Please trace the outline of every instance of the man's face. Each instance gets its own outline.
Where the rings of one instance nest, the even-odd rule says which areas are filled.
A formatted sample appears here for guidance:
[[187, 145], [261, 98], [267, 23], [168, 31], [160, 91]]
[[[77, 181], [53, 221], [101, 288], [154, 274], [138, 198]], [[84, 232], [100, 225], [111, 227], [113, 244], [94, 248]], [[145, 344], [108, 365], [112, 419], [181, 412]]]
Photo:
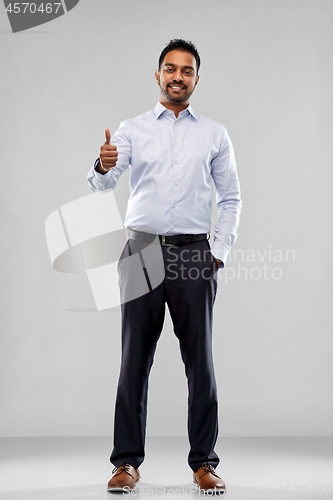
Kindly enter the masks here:
[[178, 50], [174, 50], [167, 53], [159, 71], [155, 71], [155, 78], [160, 87], [160, 91], [166, 101], [175, 103], [176, 102], [183, 103], [188, 101], [199, 79], [197, 73], [195, 57], [191, 53]]

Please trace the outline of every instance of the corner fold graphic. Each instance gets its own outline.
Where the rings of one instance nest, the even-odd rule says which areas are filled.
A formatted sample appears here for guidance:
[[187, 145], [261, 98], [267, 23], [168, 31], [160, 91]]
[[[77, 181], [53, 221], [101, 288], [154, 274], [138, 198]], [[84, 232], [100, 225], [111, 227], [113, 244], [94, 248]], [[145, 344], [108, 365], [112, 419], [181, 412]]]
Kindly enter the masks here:
[[[146, 272], [152, 289], [156, 288], [164, 279], [164, 264], [160, 241], [152, 228], [144, 228], [154, 236], [150, 244], [142, 249], [142, 263], [138, 252], [134, 253], [129, 252], [126, 244], [128, 237], [119, 212], [113, 190], [107, 190], [96, 193], [90, 194], [70, 202], [50, 214], [45, 222], [46, 241], [52, 266], [56, 271], [66, 273], [86, 273], [96, 305], [97, 311], [113, 308], [144, 295], [149, 292]], [[119, 276], [123, 286], [119, 289]]]
[[[17, 33], [49, 22], [65, 14], [65, 12], [61, 0], [55, 1], [50, 0], [35, 2], [12, 2], [9, 0], [3, 0], [10, 24], [13, 33]], [[79, 0], [65, 0], [65, 4], [68, 11], [74, 8], [79, 2]]]
[[67, 12], [74, 8], [79, 2], [79, 0], [64, 0], [67, 11]]

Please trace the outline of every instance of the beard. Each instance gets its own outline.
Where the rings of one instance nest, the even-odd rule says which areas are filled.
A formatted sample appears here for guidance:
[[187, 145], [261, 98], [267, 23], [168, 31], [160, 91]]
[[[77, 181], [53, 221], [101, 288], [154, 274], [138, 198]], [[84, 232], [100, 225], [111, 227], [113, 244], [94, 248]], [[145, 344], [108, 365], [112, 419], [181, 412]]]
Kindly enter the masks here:
[[182, 85], [184, 88], [181, 95], [174, 95], [169, 91], [169, 87], [172, 85], [176, 85], [175, 83], [173, 84], [169, 84], [164, 88], [160, 85], [160, 81], [159, 83], [160, 87], [160, 90], [163, 96], [164, 97], [169, 101], [182, 103], [188, 100], [192, 94], [194, 90], [194, 88], [193, 87], [192, 91], [188, 91], [187, 87]]

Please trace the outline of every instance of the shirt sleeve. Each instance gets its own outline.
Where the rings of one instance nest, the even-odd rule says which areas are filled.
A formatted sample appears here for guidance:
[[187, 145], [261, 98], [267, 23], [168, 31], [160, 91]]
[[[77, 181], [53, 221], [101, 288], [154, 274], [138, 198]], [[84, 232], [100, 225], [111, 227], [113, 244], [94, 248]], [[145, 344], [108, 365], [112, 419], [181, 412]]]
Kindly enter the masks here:
[[111, 138], [111, 143], [117, 147], [118, 155], [118, 159], [116, 165], [103, 175], [96, 171], [95, 168], [100, 158], [97, 158], [93, 166], [89, 171], [87, 177], [88, 185], [93, 192], [109, 189], [114, 189], [120, 176], [129, 166], [131, 162], [131, 129], [128, 121], [123, 121], [120, 125], [118, 129]]
[[216, 187], [216, 202], [218, 209], [218, 222], [215, 226], [214, 235], [214, 239], [212, 247], [212, 255], [223, 262], [222, 266], [223, 268], [229, 252], [237, 238], [237, 230], [239, 223], [239, 219], [242, 206], [240, 188], [236, 166], [236, 162], [233, 147], [229, 136], [225, 128], [221, 141], [220, 149], [216, 157], [212, 160], [211, 169], [211, 174]]

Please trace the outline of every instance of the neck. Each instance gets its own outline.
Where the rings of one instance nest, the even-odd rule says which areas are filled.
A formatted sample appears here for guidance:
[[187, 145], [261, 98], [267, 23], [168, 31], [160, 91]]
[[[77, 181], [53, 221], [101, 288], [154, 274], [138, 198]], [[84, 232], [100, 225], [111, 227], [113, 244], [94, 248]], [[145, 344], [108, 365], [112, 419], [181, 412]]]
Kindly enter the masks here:
[[187, 108], [189, 105], [189, 100], [188, 100], [184, 102], [172, 102], [165, 100], [165, 98], [161, 95], [159, 100], [162, 105], [166, 108], [173, 111], [175, 114], [177, 119], [177, 116], [178, 118], [180, 112]]

